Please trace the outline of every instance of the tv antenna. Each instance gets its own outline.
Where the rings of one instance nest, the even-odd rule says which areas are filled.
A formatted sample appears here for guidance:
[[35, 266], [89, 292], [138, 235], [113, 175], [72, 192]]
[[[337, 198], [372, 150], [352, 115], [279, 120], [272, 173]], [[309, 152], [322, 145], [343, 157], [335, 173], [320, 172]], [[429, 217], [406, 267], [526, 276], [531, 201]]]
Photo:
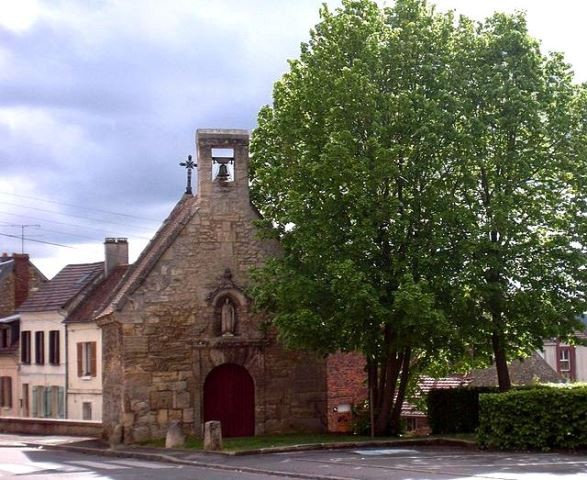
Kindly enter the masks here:
[[21, 241], [21, 253], [25, 254], [24, 253], [25, 230], [27, 228], [39, 228], [42, 226], [38, 224], [14, 224], [10, 225], [7, 225], [10, 227], [19, 228], [21, 229], [21, 233], [20, 237]]

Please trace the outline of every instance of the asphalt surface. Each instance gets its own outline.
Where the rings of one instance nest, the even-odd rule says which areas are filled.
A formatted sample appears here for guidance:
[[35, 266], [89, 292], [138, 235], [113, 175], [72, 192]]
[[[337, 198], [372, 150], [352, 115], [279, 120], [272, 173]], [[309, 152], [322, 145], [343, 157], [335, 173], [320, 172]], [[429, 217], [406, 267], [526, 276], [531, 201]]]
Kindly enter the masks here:
[[[587, 453], [509, 453], [480, 451], [472, 448], [431, 446], [358, 447], [333, 450], [316, 450], [233, 456], [181, 450], [126, 448], [114, 450], [85, 448], [85, 452], [60, 449], [80, 444], [61, 438], [19, 438], [0, 435], [0, 478], [39, 479], [68, 478], [117, 479], [227, 479], [234, 478], [268, 480], [283, 478], [298, 478], [331, 480], [370, 479], [400, 480], [487, 479], [497, 480], [530, 479], [546, 480], [563, 478], [567, 480], [587, 479]], [[96, 445], [91, 442], [81, 443], [87, 446]], [[29, 446], [24, 446], [23, 439]], [[36, 442], [37, 447], [30, 446]]]
[[83, 454], [66, 451], [46, 449], [42, 447], [35, 448], [27, 447], [6, 447], [0, 449], [0, 479], [39, 480], [85, 479], [100, 480], [104, 479], [117, 480], [129, 480], [133, 479], [150, 480], [168, 479], [187, 480], [207, 479], [214, 480], [229, 480], [235, 478], [246, 480], [271, 480], [281, 479], [285, 477], [225, 470], [218, 470], [187, 465], [178, 465], [165, 462], [159, 462], [129, 458], [114, 458], [97, 455]]

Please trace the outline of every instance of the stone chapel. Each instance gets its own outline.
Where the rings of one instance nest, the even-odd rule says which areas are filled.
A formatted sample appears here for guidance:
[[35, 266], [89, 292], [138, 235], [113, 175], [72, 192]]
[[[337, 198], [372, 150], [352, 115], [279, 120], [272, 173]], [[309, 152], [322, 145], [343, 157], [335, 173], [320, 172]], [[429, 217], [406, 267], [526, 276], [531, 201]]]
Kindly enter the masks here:
[[274, 329], [265, 327], [264, 318], [254, 311], [246, 293], [251, 269], [262, 264], [268, 256], [280, 254], [280, 246], [275, 241], [258, 239], [254, 222], [260, 217], [249, 201], [248, 152], [249, 135], [247, 131], [202, 129], [196, 132], [197, 160], [182, 164], [197, 169], [197, 195], [192, 195], [190, 175], [185, 193], [122, 281], [111, 302], [97, 317], [103, 340], [103, 421], [106, 437], [115, 430], [123, 432], [123, 442], [130, 443], [164, 437], [171, 421], [179, 421], [185, 433], [200, 436], [205, 420], [221, 420], [223, 436], [243, 436], [296, 431], [322, 431], [328, 429], [329, 413], [339, 401], [352, 402], [349, 392], [362, 388], [360, 379], [350, 389], [334, 385], [341, 398], [328, 398], [329, 385], [341, 374], [331, 365], [332, 378], [328, 378], [328, 360], [308, 353], [285, 350], [278, 342]]

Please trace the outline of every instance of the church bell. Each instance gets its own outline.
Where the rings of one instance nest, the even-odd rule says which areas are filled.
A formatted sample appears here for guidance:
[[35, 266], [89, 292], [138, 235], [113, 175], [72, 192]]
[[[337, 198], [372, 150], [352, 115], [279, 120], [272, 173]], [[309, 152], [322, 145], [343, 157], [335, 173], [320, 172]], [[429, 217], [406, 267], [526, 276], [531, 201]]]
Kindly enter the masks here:
[[228, 180], [229, 176], [229, 174], [227, 166], [224, 162], [219, 165], [219, 169], [217, 177], [220, 181], [224, 181]]

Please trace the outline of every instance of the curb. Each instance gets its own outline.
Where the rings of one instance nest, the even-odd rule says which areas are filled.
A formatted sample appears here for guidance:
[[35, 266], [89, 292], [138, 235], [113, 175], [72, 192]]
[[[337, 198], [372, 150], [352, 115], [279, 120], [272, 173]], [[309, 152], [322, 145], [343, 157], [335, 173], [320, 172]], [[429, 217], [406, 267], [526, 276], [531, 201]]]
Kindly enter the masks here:
[[[105, 449], [79, 446], [67, 444], [53, 445], [48, 445], [32, 442], [22, 442], [22, 444], [29, 447], [68, 451], [86, 454], [98, 455], [108, 457], [131, 458], [168, 463], [226, 471], [242, 472], [314, 480], [350, 480], [354, 477], [341, 477], [270, 470], [245, 466], [239, 467], [204, 461], [182, 459], [162, 453], [157, 453], [134, 451], [130, 448], [122, 449]], [[335, 450], [370, 447], [429, 446], [451, 446], [477, 449], [477, 444], [468, 440], [436, 438], [432, 439], [414, 439], [379, 441], [326, 443], [267, 448], [234, 452], [204, 452], [229, 456], [238, 456], [259, 454], [280, 453], [319, 450]]]
[[213, 463], [179, 459], [168, 455], [142, 452], [134, 452], [127, 450], [103, 449], [77, 446], [64, 444], [60, 445], [48, 445], [25, 442], [25, 446], [55, 450], [61, 450], [112, 457], [125, 458], [131, 458], [168, 463], [226, 471], [251, 473], [311, 480], [357, 480], [352, 477], [344, 477], [309, 474], [271, 470], [241, 466], [231, 466]]
[[469, 440], [464, 440], [444, 438], [439, 438], [427, 439], [422, 439], [384, 440], [379, 441], [343, 442], [293, 445], [292, 446], [261, 448], [257, 449], [228, 452], [203, 452], [206, 453], [211, 453], [235, 456], [251, 455], [256, 454], [283, 453], [316, 450], [336, 450], [356, 448], [381, 447], [419, 446], [445, 446], [478, 449], [477, 443]]

